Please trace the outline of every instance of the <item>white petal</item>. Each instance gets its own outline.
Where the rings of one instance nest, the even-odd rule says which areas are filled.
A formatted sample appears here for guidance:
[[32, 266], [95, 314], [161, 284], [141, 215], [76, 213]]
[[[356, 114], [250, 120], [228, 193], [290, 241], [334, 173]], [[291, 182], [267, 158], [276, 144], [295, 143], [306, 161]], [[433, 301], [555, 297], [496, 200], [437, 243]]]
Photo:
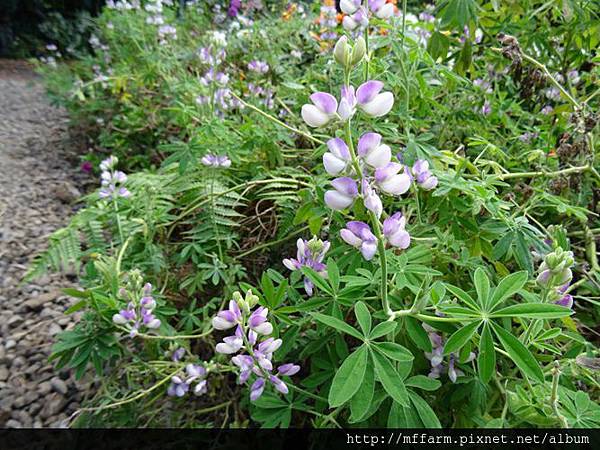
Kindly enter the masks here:
[[330, 190], [325, 193], [324, 200], [328, 207], [335, 210], [342, 210], [348, 207], [352, 204], [354, 199], [339, 192], [334, 190]]
[[323, 156], [323, 162], [326, 172], [331, 175], [336, 175], [340, 173], [346, 166], [346, 161], [343, 160], [337, 157], [333, 154], [327, 151]]
[[372, 101], [361, 106], [363, 112], [372, 117], [378, 117], [382, 116], [386, 114], [393, 108], [394, 98], [392, 92], [384, 92], [377, 95]]
[[365, 158], [365, 162], [371, 166], [375, 168], [382, 167], [388, 164], [391, 160], [391, 148], [387, 145], [383, 144], [376, 149], [367, 154]]
[[316, 106], [309, 104], [304, 104], [301, 110], [301, 115], [303, 119], [309, 126], [314, 127], [320, 127], [328, 123], [330, 119], [328, 115], [320, 111]]
[[411, 182], [410, 178], [407, 174], [403, 173], [392, 176], [381, 183], [379, 185], [384, 192], [394, 195], [400, 195], [408, 191]]

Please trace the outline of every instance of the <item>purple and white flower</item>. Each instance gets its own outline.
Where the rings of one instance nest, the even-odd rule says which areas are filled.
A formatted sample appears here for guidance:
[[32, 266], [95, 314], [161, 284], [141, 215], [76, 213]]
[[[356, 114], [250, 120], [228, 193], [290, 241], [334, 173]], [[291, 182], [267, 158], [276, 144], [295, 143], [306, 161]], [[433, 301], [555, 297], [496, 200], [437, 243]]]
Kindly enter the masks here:
[[369, 0], [368, 3], [370, 9], [377, 18], [384, 19], [388, 19], [394, 15], [394, 5], [385, 1], [387, 0]]
[[[323, 241], [314, 236], [309, 242], [301, 238], [297, 240], [297, 253], [296, 258], [287, 258], [282, 261], [285, 267], [292, 271], [299, 270], [303, 267], [309, 267], [322, 276], [327, 277], [326, 266], [323, 262], [326, 254], [330, 247], [329, 241]], [[305, 290], [310, 297], [313, 294], [314, 284], [305, 276], [304, 283]]]
[[431, 190], [435, 188], [438, 183], [438, 179], [433, 175], [429, 169], [429, 163], [424, 160], [417, 160], [414, 164], [411, 170], [417, 184], [426, 190]]
[[411, 182], [411, 177], [407, 172], [402, 164], [391, 162], [386, 165], [375, 170], [375, 179], [377, 184], [381, 190], [391, 195], [402, 195], [409, 190]]
[[[245, 298], [238, 292], [234, 293], [233, 299], [228, 310], [220, 312], [217, 316], [221, 318], [233, 314], [237, 317], [237, 312], [240, 311], [240, 316], [237, 320], [238, 324], [234, 335], [224, 338], [222, 343], [217, 345], [215, 350], [219, 353], [235, 355], [230, 360], [239, 370], [238, 383], [243, 384], [247, 383], [253, 373], [256, 377], [250, 388], [250, 401], [255, 401], [262, 395], [267, 384], [271, 384], [277, 391], [286, 394], [289, 390], [285, 382], [281, 380], [280, 376], [291, 376], [297, 373], [300, 369], [297, 365], [288, 363], [278, 367], [277, 373], [273, 374], [273, 355], [282, 345], [282, 340], [269, 337], [260, 341], [260, 336], [271, 334], [274, 328], [268, 321], [268, 309], [260, 306], [253, 311], [251, 310], [258, 304], [258, 297], [248, 291]], [[232, 302], [237, 304], [236, 308], [232, 306]]]
[[393, 106], [394, 102], [394, 98], [392, 92], [381, 92], [384, 86], [381, 81], [371, 80], [360, 85], [356, 91], [356, 95], [358, 106], [364, 113], [371, 117], [379, 117], [389, 113]]
[[117, 158], [113, 156], [101, 161], [100, 168], [102, 170], [101, 177], [101, 188], [99, 192], [99, 198], [111, 200], [121, 197], [126, 198], [130, 196], [131, 194], [127, 188], [123, 186], [127, 180], [126, 174], [121, 171], [114, 170], [114, 168], [118, 162]]
[[351, 206], [358, 194], [358, 187], [356, 181], [349, 177], [341, 177], [333, 180], [331, 183], [334, 189], [325, 192], [324, 199], [328, 207], [334, 210], [342, 210]]
[[130, 290], [122, 288], [119, 291], [119, 296], [129, 301], [126, 308], [119, 311], [119, 313], [113, 315], [112, 320], [115, 324], [125, 327], [130, 333], [130, 337], [135, 337], [143, 327], [148, 330], [153, 330], [158, 329], [161, 325], [161, 321], [152, 313], [156, 306], [156, 302], [152, 296], [152, 285], [147, 283], [140, 289], [137, 283], [140, 277], [136, 271], [132, 276], [136, 281], [130, 282]]
[[351, 158], [348, 146], [346, 144], [341, 138], [334, 138], [327, 141], [328, 152], [323, 155], [323, 164], [327, 173], [334, 176], [337, 175], [345, 170], [350, 162]]
[[386, 238], [388, 243], [394, 247], [405, 249], [409, 247], [411, 240], [409, 233], [405, 230], [406, 220], [401, 212], [397, 212], [384, 220], [383, 227], [383, 233]]
[[373, 258], [377, 251], [377, 238], [372, 232], [368, 224], [360, 221], [351, 221], [346, 224], [346, 228], [342, 229], [340, 233], [341, 238], [347, 243], [355, 248], [359, 249], [364, 258], [368, 261]]
[[217, 155], [209, 154], [204, 156], [201, 160], [202, 164], [208, 167], [223, 168], [229, 168], [231, 165], [231, 160], [225, 155]]
[[371, 186], [367, 179], [363, 179], [361, 188], [364, 206], [370, 211], [373, 212], [378, 219], [380, 218], [383, 211], [383, 205], [381, 200], [379, 196], [375, 190]]
[[266, 62], [257, 60], [252, 60], [247, 66], [249, 70], [255, 72], [259, 74], [264, 74], [268, 72], [269, 70], [269, 66]]
[[358, 142], [358, 156], [362, 158], [368, 165], [374, 168], [384, 167], [391, 162], [391, 150], [389, 146], [385, 144], [382, 144], [382, 137], [379, 133], [369, 132], [362, 135]]
[[310, 97], [312, 104], [306, 104], [302, 106], [301, 114], [304, 121], [311, 127], [321, 127], [325, 125], [335, 117], [338, 104], [334, 96], [328, 93], [322, 92], [315, 92]]

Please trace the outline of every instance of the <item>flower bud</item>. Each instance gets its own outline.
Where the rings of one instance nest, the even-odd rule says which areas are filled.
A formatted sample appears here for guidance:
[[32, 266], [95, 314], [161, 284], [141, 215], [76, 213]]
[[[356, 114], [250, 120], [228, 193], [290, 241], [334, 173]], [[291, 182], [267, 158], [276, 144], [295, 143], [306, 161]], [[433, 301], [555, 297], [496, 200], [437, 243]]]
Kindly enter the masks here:
[[353, 49], [351, 54], [350, 63], [353, 66], [357, 64], [362, 60], [366, 53], [366, 42], [361, 35], [356, 41]]
[[341, 66], [345, 68], [349, 65], [351, 58], [351, 54], [352, 50], [349, 45], [347, 36], [343, 35], [337, 42], [334, 48], [333, 55], [334, 53], [334, 58]]

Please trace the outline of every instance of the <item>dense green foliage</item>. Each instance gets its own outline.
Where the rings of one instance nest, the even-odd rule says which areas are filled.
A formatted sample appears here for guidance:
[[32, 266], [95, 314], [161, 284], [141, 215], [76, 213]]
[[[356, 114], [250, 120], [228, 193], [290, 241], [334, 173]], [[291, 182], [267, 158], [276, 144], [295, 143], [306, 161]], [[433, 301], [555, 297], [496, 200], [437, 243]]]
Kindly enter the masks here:
[[[80, 273], [82, 290], [67, 292], [82, 300], [68, 312], [85, 309], [84, 319], [75, 330], [61, 334], [53, 352], [58, 365], [101, 374], [102, 386], [78, 424], [110, 426], [286, 426], [503, 427], [530, 426], [596, 427], [600, 425], [597, 324], [600, 319], [600, 270], [596, 249], [600, 193], [597, 113], [600, 22], [591, 2], [443, 0], [432, 12], [439, 20], [394, 17], [392, 21], [372, 20], [368, 59], [349, 74], [354, 87], [363, 83], [366, 73], [395, 95], [394, 107], [383, 119], [357, 118], [350, 134], [356, 140], [364, 130], [377, 131], [408, 166], [420, 159], [428, 161], [440, 183], [431, 191], [413, 188], [402, 197], [384, 197], [386, 211], [403, 211], [412, 240], [407, 250], [389, 248], [369, 262], [338, 236], [348, 220], [369, 220], [369, 213], [359, 201], [348, 212], [332, 211], [322, 202], [330, 180], [320, 161], [335, 128], [308, 129], [299, 113], [313, 91], [338, 93], [345, 72], [332, 58], [331, 44], [319, 37], [319, 4], [287, 6], [275, 1], [251, 12], [254, 23], [217, 16], [211, 4], [191, 5], [177, 18], [176, 8], [164, 7], [165, 21], [176, 27], [177, 39], [157, 38], [157, 26], [146, 23], [151, 12], [106, 10], [97, 18], [93, 53], [55, 66], [41, 65], [51, 97], [68, 108], [75, 124], [94, 139], [95, 149], [82, 157], [95, 167], [110, 155], [118, 156], [131, 196], [107, 201], [93, 191], [68, 227], [53, 234], [49, 250], [40, 255], [29, 276], [73, 265]], [[247, 388], [236, 385], [228, 356], [213, 352], [222, 335], [212, 329], [211, 320], [236, 292], [250, 290], [269, 311], [274, 334], [284, 342], [273, 358], [278, 362], [294, 361], [303, 369], [291, 378], [287, 396], [268, 388], [256, 402], [248, 401]], [[126, 305], [121, 291], [140, 276], [154, 285], [160, 329], [144, 331], [131, 339], [111, 318]], [[168, 382], [186, 365], [170, 357], [178, 347], [186, 348], [185, 362], [204, 361], [209, 373], [208, 392], [197, 399], [166, 397]], [[332, 243], [325, 260], [327, 277], [308, 268], [291, 272], [280, 262], [296, 253], [295, 239], [315, 236]], [[223, 47], [227, 54], [217, 68], [229, 76], [230, 108], [196, 98], [218, 96], [214, 84], [200, 82], [208, 67], [199, 49]], [[566, 266], [574, 274], [567, 291], [575, 300], [572, 308], [555, 304], [555, 283]], [[443, 338], [444, 372], [428, 378], [436, 346], [432, 334]], [[210, 168], [200, 162], [208, 154], [228, 155], [230, 168]], [[247, 70], [251, 60], [265, 61], [271, 69], [263, 75]], [[558, 275], [550, 282], [535, 282], [545, 265]], [[313, 297], [304, 293], [303, 276], [316, 285]], [[380, 302], [384, 291], [389, 296], [390, 314]], [[257, 85], [268, 94], [253, 94]], [[458, 377], [447, 377], [456, 365]]]

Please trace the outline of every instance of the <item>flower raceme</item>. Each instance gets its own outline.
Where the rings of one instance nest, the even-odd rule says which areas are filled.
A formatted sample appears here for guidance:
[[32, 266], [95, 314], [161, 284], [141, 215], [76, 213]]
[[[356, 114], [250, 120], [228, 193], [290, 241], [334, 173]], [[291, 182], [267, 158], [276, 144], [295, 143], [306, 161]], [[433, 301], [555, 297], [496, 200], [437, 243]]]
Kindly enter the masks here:
[[100, 165], [101, 173], [101, 188], [99, 192], [99, 198], [111, 200], [121, 197], [126, 198], [130, 196], [131, 194], [127, 188], [123, 186], [127, 180], [127, 176], [123, 171], [114, 170], [118, 162], [118, 158], [114, 156], [110, 156], [110, 157], [102, 161]]
[[141, 282], [141, 276], [138, 271], [133, 271], [130, 275], [130, 280], [128, 285], [128, 289], [122, 288], [119, 292], [119, 296], [125, 300], [129, 300], [125, 309], [120, 310], [119, 313], [113, 315], [112, 320], [115, 324], [125, 327], [130, 333], [130, 337], [135, 337], [141, 329], [145, 328], [149, 330], [153, 330], [159, 328], [161, 324], [160, 320], [154, 316], [153, 311], [156, 306], [156, 302], [152, 295], [152, 284], [146, 283], [141, 290], [137, 287]]
[[340, 3], [340, 8], [346, 15], [343, 20], [342, 25], [348, 31], [353, 31], [359, 28], [364, 28], [368, 26], [369, 22], [369, 11], [377, 18], [386, 20], [394, 15], [394, 5], [384, 0], [368, 0], [368, 9], [362, 6], [362, 0], [342, 0]]
[[324, 126], [334, 119], [345, 121], [351, 118], [354, 114], [357, 107], [366, 115], [370, 117], [380, 117], [389, 113], [393, 106], [394, 102], [394, 95], [390, 92], [381, 92], [383, 88], [383, 83], [376, 80], [371, 80], [360, 85], [356, 90], [351, 86], [343, 86], [341, 90], [341, 99], [338, 108], [338, 100], [332, 95], [325, 92], [319, 92], [313, 93], [310, 97], [312, 104], [306, 104], [302, 106], [301, 114], [304, 121], [310, 126], [316, 128]]
[[182, 397], [189, 391], [191, 386], [195, 383], [195, 385], [192, 390], [195, 395], [198, 396], [205, 394], [208, 387], [206, 377], [208, 372], [203, 366], [191, 363], [186, 365], [185, 372], [185, 376], [176, 375], [171, 378], [171, 383], [167, 391], [168, 396]]
[[[303, 267], [308, 267], [314, 270], [323, 277], [326, 277], [326, 266], [323, 262], [326, 253], [330, 246], [329, 242], [320, 240], [315, 236], [309, 241], [302, 239], [297, 239], [297, 255], [296, 259], [292, 258], [287, 258], [283, 260], [283, 264], [291, 271], [299, 270]], [[305, 290], [310, 297], [313, 293], [314, 286], [311, 280], [306, 277], [304, 279], [304, 286]]]
[[218, 155], [208, 154], [201, 158], [202, 164], [208, 167], [223, 168], [227, 168], [231, 166], [231, 160], [225, 155]]
[[238, 380], [240, 384], [247, 383], [250, 377], [254, 374], [256, 378], [250, 388], [250, 399], [255, 402], [262, 394], [266, 385], [270, 383], [276, 390], [284, 394], [289, 393], [289, 388], [281, 378], [283, 376], [291, 376], [297, 373], [301, 368], [297, 365], [288, 363], [278, 367], [275, 373], [272, 361], [274, 352], [282, 346], [282, 340], [267, 336], [273, 332], [273, 326], [268, 321], [268, 309], [261, 306], [255, 309], [259, 298], [248, 291], [245, 298], [238, 292], [234, 293], [228, 309], [219, 312], [212, 322], [214, 328], [218, 330], [227, 330], [235, 328], [234, 334], [224, 338], [222, 343], [217, 344], [216, 351], [221, 354], [234, 355], [230, 360], [239, 370], [239, 376]]
[[564, 251], [560, 246], [557, 249], [545, 256], [544, 260], [539, 268], [539, 274], [536, 280], [539, 285], [548, 291], [548, 299], [558, 305], [571, 308], [573, 304], [573, 297], [567, 292], [573, 277], [571, 268], [575, 262], [572, 251]]

